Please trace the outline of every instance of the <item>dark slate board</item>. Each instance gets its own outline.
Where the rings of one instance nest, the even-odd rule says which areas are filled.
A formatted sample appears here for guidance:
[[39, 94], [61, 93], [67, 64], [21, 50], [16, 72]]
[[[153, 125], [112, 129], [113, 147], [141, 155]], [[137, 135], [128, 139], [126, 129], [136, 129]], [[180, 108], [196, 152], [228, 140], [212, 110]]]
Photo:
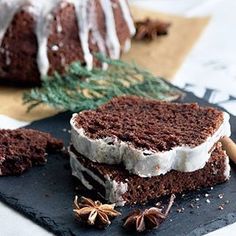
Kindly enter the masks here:
[[[57, 235], [128, 235], [121, 226], [121, 217], [116, 218], [110, 227], [103, 231], [90, 228], [89, 229], [81, 226], [74, 220], [72, 212], [72, 203], [75, 193], [75, 187], [69, 166], [69, 160], [64, 156], [59, 154], [49, 155], [47, 165], [40, 167], [35, 167], [21, 176], [17, 177], [0, 177], [0, 200], [6, 203], [10, 206], [34, 221]], [[236, 167], [232, 164], [231, 178], [229, 182], [217, 186], [212, 189], [206, 189], [199, 191], [189, 193], [183, 196], [178, 196], [174, 206], [167, 220], [163, 223], [159, 229], [146, 233], [146, 235], [201, 235], [236, 221]], [[71, 137], [68, 132], [63, 131], [63, 129], [70, 129], [69, 125], [70, 113], [63, 113], [53, 117], [32, 123], [27, 127], [52, 133], [56, 137], [64, 139], [67, 145]], [[186, 97], [182, 100], [185, 102], [197, 102], [202, 105], [208, 105], [206, 102], [196, 97], [192, 93], [187, 93]], [[236, 140], [236, 117], [231, 117], [232, 131], [234, 140]], [[124, 207], [120, 209], [124, 216], [133, 208], [131, 207]], [[90, 194], [81, 186], [78, 191], [82, 195], [86, 196]], [[221, 212], [218, 208], [219, 205], [226, 201], [230, 201]], [[191, 203], [198, 204], [200, 208], [190, 208]], [[205, 193], [209, 194], [210, 203], [206, 202]], [[176, 212], [179, 208], [184, 208], [183, 213]], [[220, 199], [218, 195], [224, 193], [224, 198]], [[197, 197], [201, 200], [196, 201]]]

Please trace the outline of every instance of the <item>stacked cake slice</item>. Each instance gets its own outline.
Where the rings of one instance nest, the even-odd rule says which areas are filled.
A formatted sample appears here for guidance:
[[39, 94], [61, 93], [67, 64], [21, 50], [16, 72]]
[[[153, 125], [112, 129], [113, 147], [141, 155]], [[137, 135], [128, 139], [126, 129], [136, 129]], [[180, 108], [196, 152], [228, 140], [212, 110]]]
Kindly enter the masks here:
[[71, 131], [72, 144], [69, 150], [71, 159], [72, 174], [78, 178], [88, 189], [93, 189], [109, 201], [119, 205], [140, 203], [173, 193], [180, 193], [186, 191], [214, 185], [223, 182], [229, 178], [230, 167], [228, 158], [218, 142], [222, 136], [230, 136], [229, 115], [214, 108], [201, 107], [196, 104], [184, 104], [163, 102], [130, 96], [126, 96], [113, 99], [96, 110], [83, 111], [78, 114], [74, 114], [71, 120], [72, 132]]

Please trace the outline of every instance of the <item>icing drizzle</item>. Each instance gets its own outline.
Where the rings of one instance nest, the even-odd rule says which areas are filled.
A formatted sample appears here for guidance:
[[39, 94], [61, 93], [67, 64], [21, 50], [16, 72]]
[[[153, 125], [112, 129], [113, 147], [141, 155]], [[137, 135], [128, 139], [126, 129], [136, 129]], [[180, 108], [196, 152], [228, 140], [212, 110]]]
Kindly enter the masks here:
[[15, 14], [21, 7], [27, 3], [27, 0], [16, 1], [12, 0], [0, 0], [0, 13], [1, 11], [0, 18], [0, 45], [1, 45], [3, 38], [13, 18]]
[[47, 53], [47, 47], [48, 39], [50, 32], [50, 23], [52, 22], [53, 18], [53, 14], [52, 14], [55, 9], [59, 4], [60, 0], [52, 0], [54, 1], [42, 0], [38, 1], [34, 0], [36, 1], [32, 1], [32, 7], [31, 5], [33, 15], [35, 16], [36, 22], [36, 26], [35, 31], [38, 43], [38, 51], [37, 58], [38, 68], [41, 75], [42, 76], [43, 76], [47, 75], [50, 65]]
[[126, 22], [129, 29], [130, 33], [132, 36], [135, 35], [136, 31], [133, 21], [132, 17], [131, 16], [129, 8], [127, 4], [127, 1], [125, 0], [119, 0], [120, 5], [122, 12], [124, 18]]
[[[47, 75], [50, 65], [48, 57], [48, 38], [50, 34], [50, 28], [54, 16], [54, 12], [60, 7], [65, 7], [60, 3], [69, 3], [74, 5], [79, 31], [78, 33], [87, 68], [92, 70], [93, 64], [93, 57], [89, 47], [89, 37], [91, 32], [92, 42], [96, 44], [100, 52], [104, 54], [108, 51], [109, 56], [114, 59], [118, 59], [120, 56], [121, 46], [116, 31], [112, 0], [99, 0], [99, 2], [102, 7], [105, 18], [106, 34], [105, 40], [99, 31], [97, 23], [96, 7], [95, 0], [0, 0], [0, 47], [5, 34], [16, 13], [23, 9], [31, 13], [35, 20], [35, 34], [37, 38], [38, 45], [37, 62], [39, 71], [41, 76]], [[122, 11], [123, 16], [129, 29], [131, 35], [135, 34], [135, 29], [126, 0], [119, 0], [118, 2]], [[60, 24], [60, 28], [57, 33], [63, 31]], [[107, 65], [103, 65], [104, 69]]]
[[74, 4], [76, 14], [77, 18], [77, 22], [79, 27], [79, 35], [81, 43], [81, 45], [84, 55], [84, 59], [86, 63], [87, 68], [91, 70], [93, 66], [93, 57], [90, 51], [89, 46], [89, 33], [91, 29], [91, 24], [89, 20], [88, 12], [89, 6], [89, 0], [70, 0], [70, 2]]

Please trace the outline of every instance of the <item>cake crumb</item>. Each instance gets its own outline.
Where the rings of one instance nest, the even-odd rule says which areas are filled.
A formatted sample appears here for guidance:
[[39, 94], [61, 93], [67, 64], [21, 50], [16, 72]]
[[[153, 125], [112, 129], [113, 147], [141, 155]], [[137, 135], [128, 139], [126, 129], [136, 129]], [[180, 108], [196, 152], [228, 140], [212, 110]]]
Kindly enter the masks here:
[[58, 51], [59, 50], [59, 46], [57, 45], [53, 45], [51, 48], [52, 51]]
[[180, 207], [182, 208], [178, 208], [176, 211], [179, 213], [183, 213], [185, 209], [184, 207]]
[[224, 195], [223, 193], [222, 193], [217, 196], [221, 199], [223, 199]]
[[212, 202], [208, 199], [206, 199], [206, 203], [210, 204], [208, 203]]
[[194, 208], [194, 204], [192, 202], [190, 205], [191, 208]]
[[219, 211], [220, 210], [223, 210], [224, 208], [224, 204], [222, 204], [218, 206]]
[[206, 198], [210, 196], [209, 195], [207, 192], [205, 195]]

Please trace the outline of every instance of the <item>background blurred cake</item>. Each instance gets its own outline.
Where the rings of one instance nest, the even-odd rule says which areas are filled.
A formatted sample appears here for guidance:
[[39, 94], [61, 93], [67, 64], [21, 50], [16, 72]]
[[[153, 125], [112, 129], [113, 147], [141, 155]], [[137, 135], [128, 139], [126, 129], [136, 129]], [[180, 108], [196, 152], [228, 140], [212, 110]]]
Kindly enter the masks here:
[[93, 56], [93, 52], [100, 52], [105, 54], [112, 58], [119, 59], [121, 52], [129, 49], [131, 36], [136, 32], [133, 23], [126, 0], [0, 0], [0, 83], [5, 83], [24, 86], [39, 85], [41, 76], [53, 73], [55, 71], [63, 72], [67, 65], [78, 60], [89, 68], [96, 66], [102, 66]]

